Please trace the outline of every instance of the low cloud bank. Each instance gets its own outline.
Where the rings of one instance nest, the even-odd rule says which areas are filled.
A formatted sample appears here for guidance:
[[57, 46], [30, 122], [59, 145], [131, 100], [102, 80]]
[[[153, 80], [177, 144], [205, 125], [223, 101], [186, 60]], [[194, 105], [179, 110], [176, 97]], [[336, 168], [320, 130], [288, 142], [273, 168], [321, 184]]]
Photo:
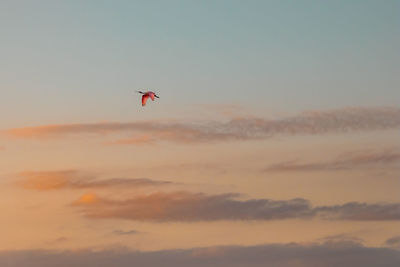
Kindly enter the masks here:
[[127, 267], [136, 266], [157, 267], [161, 266], [170, 267], [182, 266], [189, 267], [217, 266], [226, 267], [272, 266], [277, 267], [295, 266], [300, 267], [332, 267], [341, 266], [364, 267], [374, 267], [378, 266], [395, 267], [400, 266], [400, 251], [387, 248], [365, 247], [356, 243], [330, 242], [332, 243], [304, 245], [294, 243], [290, 244], [279, 244], [252, 246], [247, 247], [239, 246], [212, 247], [176, 250], [168, 250], [152, 252], [143, 252], [124, 250], [108, 250], [95, 252], [90, 250], [68, 251], [39, 251], [35, 250], [25, 251], [6, 251], [0, 252], [0, 267], [19, 267], [23, 266], [36, 267], [67, 267], [74, 266], [97, 267]]

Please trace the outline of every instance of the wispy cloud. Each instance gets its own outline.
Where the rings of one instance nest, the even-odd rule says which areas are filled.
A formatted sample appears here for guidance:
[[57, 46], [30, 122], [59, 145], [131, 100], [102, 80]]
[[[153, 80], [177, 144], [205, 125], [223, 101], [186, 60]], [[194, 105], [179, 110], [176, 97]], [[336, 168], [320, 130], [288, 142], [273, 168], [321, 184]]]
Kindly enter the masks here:
[[338, 244], [336, 243], [344, 244], [346, 243], [351, 245], [353, 244], [357, 244], [362, 245], [364, 241], [364, 240], [349, 233], [342, 233], [340, 234], [332, 235], [328, 236], [318, 239], [318, 241], [327, 244]]
[[342, 220], [374, 221], [396, 220], [400, 220], [400, 203], [383, 203], [373, 204], [354, 202], [350, 202], [342, 205], [324, 206], [316, 207], [314, 210], [322, 217], [327, 219]]
[[146, 135], [142, 135], [144, 136], [141, 136], [126, 138], [119, 139], [115, 141], [107, 142], [104, 144], [115, 145], [141, 145], [141, 144], [145, 145], [154, 144], [156, 143], [156, 139], [153, 137]]
[[55, 266], [64, 267], [75, 266], [98, 267], [113, 266], [117, 267], [144, 266], [150, 267], [161, 266], [169, 267], [184, 266], [189, 267], [218, 266], [222, 267], [269, 266], [281, 267], [294, 266], [300, 267], [317, 266], [331, 267], [336, 266], [371, 267], [380, 266], [397, 267], [400, 263], [400, 252], [389, 248], [365, 247], [358, 244], [339, 243], [321, 244], [316, 243], [305, 245], [295, 243], [287, 244], [270, 244], [254, 246], [234, 246], [212, 247], [172, 250], [165, 250], [149, 252], [132, 251], [125, 249], [97, 251], [88, 250], [66, 251], [37, 250], [15, 251], [6, 251], [0, 252], [0, 266], [5, 267], [29, 266], [34, 267], [51, 267]]
[[383, 108], [348, 108], [335, 110], [306, 112], [296, 116], [276, 119], [251, 118], [238, 118], [225, 122], [212, 121], [194, 122], [161, 122], [153, 121], [124, 123], [120, 122], [113, 122], [82, 124], [49, 125], [5, 130], [4, 133], [15, 138], [56, 138], [71, 135], [93, 134], [97, 135], [112, 134], [140, 134], [137, 136], [123, 137], [111, 143], [118, 144], [133, 144], [157, 141], [168, 141], [180, 143], [209, 142], [235, 140], [263, 139], [278, 135], [316, 135], [332, 133], [343, 133], [357, 131], [369, 131], [389, 129], [396, 129], [400, 127], [400, 108], [381, 107]]
[[378, 167], [387, 166], [391, 164], [400, 162], [400, 152], [397, 150], [388, 150], [384, 151], [366, 151], [354, 153], [350, 153], [342, 155], [336, 159], [331, 161], [322, 162], [306, 163], [299, 163], [295, 161], [288, 161], [275, 164], [271, 165], [264, 169], [264, 171], [273, 172], [303, 171], [330, 171], [341, 170], [354, 169], [362, 167]]
[[115, 230], [112, 232], [116, 235], [135, 235], [141, 232], [134, 230], [123, 231], [125, 230]]
[[97, 219], [107, 218], [162, 222], [173, 221], [204, 221], [227, 220], [271, 220], [296, 218], [300, 219], [321, 218], [329, 220], [357, 220], [361, 221], [394, 220], [400, 220], [400, 203], [389, 203], [373, 204], [354, 202], [347, 203], [340, 205], [312, 207], [309, 201], [301, 198], [286, 200], [256, 199], [243, 200], [238, 199], [239, 195], [235, 193], [215, 195], [208, 195], [201, 193], [182, 192], [166, 193], [159, 192], [146, 195], [141, 195], [125, 200], [114, 200], [101, 197], [95, 194], [86, 194], [72, 204], [76, 207], [79, 207], [85, 216]]
[[86, 194], [72, 204], [80, 208], [85, 215], [92, 218], [114, 218], [147, 221], [202, 221], [225, 220], [266, 220], [292, 218], [302, 218], [312, 216], [313, 212], [308, 201], [301, 199], [296, 199], [279, 201], [266, 199], [238, 200], [234, 198], [239, 195], [233, 194], [208, 195], [200, 193], [181, 192], [167, 193], [160, 192], [147, 195], [143, 195], [127, 200], [114, 200], [103, 198], [93, 194]]
[[73, 189], [89, 189], [116, 187], [132, 187], [155, 186], [171, 184], [171, 182], [165, 181], [158, 181], [145, 178], [120, 178], [96, 179], [94, 176], [83, 173], [76, 170], [66, 170], [62, 171], [53, 171], [31, 172], [24, 172], [19, 175], [23, 178], [17, 183], [24, 188], [43, 191], [52, 190], [64, 189], [68, 188]]

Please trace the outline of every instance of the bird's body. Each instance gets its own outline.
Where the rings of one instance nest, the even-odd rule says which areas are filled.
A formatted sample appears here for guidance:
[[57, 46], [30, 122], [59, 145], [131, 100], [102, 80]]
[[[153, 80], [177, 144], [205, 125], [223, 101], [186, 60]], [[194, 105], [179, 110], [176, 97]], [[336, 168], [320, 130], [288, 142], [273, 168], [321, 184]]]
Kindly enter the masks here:
[[145, 106], [148, 98], [150, 97], [153, 102], [154, 100], [154, 98], [159, 98], [159, 96], [157, 96], [154, 92], [150, 91], [143, 92], [141, 91], [136, 91], [141, 94], [142, 94], [142, 106]]

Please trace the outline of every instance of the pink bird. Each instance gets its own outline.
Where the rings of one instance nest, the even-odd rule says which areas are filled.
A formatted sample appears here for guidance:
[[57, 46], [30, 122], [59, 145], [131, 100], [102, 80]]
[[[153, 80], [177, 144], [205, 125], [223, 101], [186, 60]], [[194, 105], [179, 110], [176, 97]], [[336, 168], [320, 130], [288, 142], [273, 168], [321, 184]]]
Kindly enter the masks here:
[[143, 92], [141, 91], [136, 91], [141, 94], [142, 94], [142, 106], [145, 106], [148, 98], [150, 97], [152, 101], [154, 101], [154, 97], [159, 98], [159, 96], [157, 96], [154, 92], [150, 91]]

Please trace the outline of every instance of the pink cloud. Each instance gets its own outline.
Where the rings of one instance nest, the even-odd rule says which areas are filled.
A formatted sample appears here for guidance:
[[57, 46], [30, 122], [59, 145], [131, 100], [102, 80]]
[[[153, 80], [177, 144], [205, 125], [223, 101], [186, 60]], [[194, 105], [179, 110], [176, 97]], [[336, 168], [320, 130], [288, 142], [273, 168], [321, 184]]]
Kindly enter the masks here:
[[50, 125], [10, 129], [3, 132], [7, 135], [17, 138], [57, 138], [72, 135], [134, 134], [139, 135], [128, 138], [119, 138], [114, 144], [126, 144], [151, 143], [155, 141], [167, 141], [179, 143], [210, 142], [238, 140], [266, 139], [276, 135], [290, 136], [295, 135], [318, 135], [332, 133], [342, 133], [358, 131], [371, 131], [400, 128], [400, 108], [347, 108], [335, 110], [306, 112], [295, 116], [271, 120], [262, 118], [237, 118], [226, 122], [216, 121], [190, 122], [159, 122], [153, 121], [124, 123], [120, 122], [113, 122], [80, 124]]

